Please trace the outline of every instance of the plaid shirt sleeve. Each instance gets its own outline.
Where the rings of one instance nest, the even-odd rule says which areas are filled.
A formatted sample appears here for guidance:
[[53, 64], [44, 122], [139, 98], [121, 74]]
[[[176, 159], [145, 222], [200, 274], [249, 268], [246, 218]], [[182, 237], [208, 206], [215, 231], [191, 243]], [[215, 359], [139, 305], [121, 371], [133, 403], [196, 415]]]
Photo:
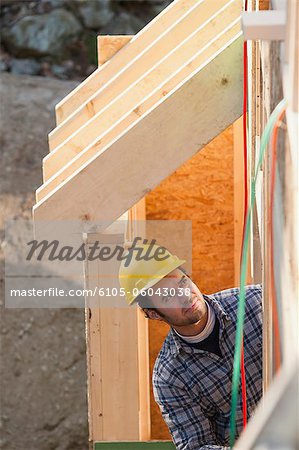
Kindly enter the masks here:
[[[160, 408], [164, 420], [168, 427], [177, 450], [228, 450], [230, 447], [225, 447], [213, 445], [217, 440], [214, 434], [209, 419], [203, 415], [199, 404], [193, 404], [190, 409], [190, 396], [178, 380], [164, 380], [156, 372], [153, 376], [153, 387], [155, 399]], [[201, 445], [204, 441], [207, 445]]]

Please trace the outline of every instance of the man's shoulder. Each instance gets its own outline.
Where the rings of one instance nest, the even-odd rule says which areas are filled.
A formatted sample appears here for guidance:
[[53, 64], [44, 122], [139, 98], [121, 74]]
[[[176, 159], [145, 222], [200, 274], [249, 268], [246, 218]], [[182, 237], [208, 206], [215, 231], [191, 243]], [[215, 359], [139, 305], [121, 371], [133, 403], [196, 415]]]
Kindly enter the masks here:
[[[211, 294], [215, 299], [220, 300], [228, 299], [232, 297], [238, 297], [240, 292], [240, 288], [238, 287], [232, 287], [234, 288], [229, 288], [224, 290], [218, 291], [215, 293]], [[253, 285], [248, 285], [245, 287], [246, 291], [246, 298], [253, 298], [253, 297], [257, 298], [261, 298], [262, 292], [262, 285], [260, 284], [251, 284]]]
[[175, 351], [174, 346], [175, 348], [175, 343], [173, 337], [173, 332], [170, 330], [164, 341], [161, 349], [157, 357], [154, 365], [153, 374], [153, 380], [159, 378], [163, 375], [164, 378], [167, 378], [169, 376], [167, 374], [171, 372], [175, 363], [175, 357], [174, 355]]
[[[206, 297], [211, 297], [220, 302], [223, 306], [227, 305], [228, 306], [232, 306], [238, 303], [240, 291], [239, 287], [230, 288], [225, 290], [219, 291]], [[261, 303], [262, 297], [262, 287], [259, 283], [254, 285], [248, 285], [245, 287], [245, 291], [246, 303], [250, 302], [254, 302]]]
[[[239, 302], [240, 287], [236, 287], [217, 292], [207, 297], [215, 301], [216, 305], [226, 312], [232, 319], [236, 319]], [[259, 283], [254, 285], [247, 285], [245, 288], [245, 302], [246, 314], [252, 312], [256, 315], [261, 313], [262, 309], [262, 287]]]

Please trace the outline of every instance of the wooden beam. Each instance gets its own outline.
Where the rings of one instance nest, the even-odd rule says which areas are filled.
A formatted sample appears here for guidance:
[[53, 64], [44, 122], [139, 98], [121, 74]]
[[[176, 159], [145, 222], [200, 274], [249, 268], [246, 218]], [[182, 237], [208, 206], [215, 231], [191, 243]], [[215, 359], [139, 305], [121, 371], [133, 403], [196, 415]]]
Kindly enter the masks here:
[[[260, 63], [259, 42], [252, 42], [250, 47], [248, 49], [248, 55], [251, 53], [250, 63], [251, 61], [251, 86], [249, 86], [249, 102], [251, 106], [251, 110], [248, 111], [248, 121], [251, 125], [249, 128], [251, 135], [249, 135], [248, 142], [250, 142], [251, 153], [249, 156], [251, 163], [251, 180], [255, 174], [257, 150], [260, 140], [260, 123], [259, 119], [260, 103]], [[261, 188], [262, 172], [260, 171], [259, 179], [257, 180], [256, 191], [256, 199], [252, 216], [252, 265], [253, 283], [257, 284], [262, 282], [261, 235], [261, 194], [262, 190]]]
[[69, 219], [82, 221], [87, 220], [114, 220], [129, 208], [217, 135], [240, 117], [242, 108], [242, 38], [235, 38], [231, 44], [222, 49], [172, 92], [164, 97], [155, 107], [150, 110], [107, 147], [97, 153], [76, 172], [34, 207], [34, 217], [36, 221], [43, 220]]
[[243, 132], [242, 117], [236, 121], [233, 126], [234, 148], [234, 267], [235, 265], [234, 278], [235, 286], [239, 286], [240, 280], [240, 272], [241, 250], [242, 241], [243, 223], [244, 199], [244, 175], [243, 152]]
[[[146, 320], [143, 316], [139, 317], [141, 313], [136, 307], [107, 307], [107, 303], [102, 303], [103, 297], [98, 296], [91, 299], [87, 297], [88, 301], [86, 311], [87, 340], [88, 394], [90, 437], [91, 442], [98, 440], [106, 441], [113, 440], [150, 440], [149, 403], [144, 401], [149, 395], [149, 370], [146, 361], [148, 353], [148, 343], [147, 328], [140, 325], [140, 320]], [[115, 274], [116, 261], [106, 262], [95, 260], [86, 262], [85, 271], [85, 281], [86, 289], [95, 289], [95, 286], [100, 286], [104, 289], [112, 288], [111, 276], [107, 278], [106, 274]], [[91, 233], [87, 235], [86, 245], [92, 245], [97, 241], [113, 248], [124, 243], [124, 235]], [[119, 286], [116, 278], [112, 285]], [[108, 270], [111, 262], [113, 272]]]
[[133, 36], [127, 35], [109, 35], [105, 36], [97, 36], [98, 52], [98, 62], [99, 66], [101, 66], [110, 59], [129, 42], [130, 42]]
[[[86, 312], [87, 362], [88, 390], [89, 441], [93, 443], [98, 440], [126, 439], [150, 440], [150, 400], [148, 323], [143, 314], [135, 308], [99, 308], [101, 298], [92, 299], [92, 305], [87, 305]], [[115, 222], [105, 234], [89, 233], [86, 238], [87, 244], [97, 240], [122, 245], [125, 240], [133, 241], [135, 235], [141, 235], [145, 231], [140, 229], [146, 217], [145, 212], [145, 201], [141, 200]], [[106, 264], [101, 270], [98, 262], [85, 261], [85, 282], [86, 288], [104, 287], [107, 280], [98, 273], [107, 270]], [[99, 40], [99, 50], [104, 56], [111, 55], [112, 48], [116, 53], [121, 47], [121, 37], [115, 36], [109, 39], [109, 50], [104, 49], [108, 41], [104, 40]], [[124, 231], [123, 221], [127, 221], [126, 232]], [[114, 37], [117, 42], [112, 46]], [[94, 299], [98, 304], [94, 305]]]
[[121, 51], [116, 54], [111, 63], [106, 64], [99, 68], [82, 83], [60, 102], [56, 105], [56, 118], [57, 124], [60, 124], [79, 107], [113, 76], [127, 64], [164, 33], [168, 28], [188, 11], [192, 7], [199, 2], [196, 0], [175, 0], [166, 8], [152, 21], [136, 35], [136, 37], [124, 47]]
[[[37, 190], [37, 199], [38, 201], [70, 176], [94, 155], [106, 146], [130, 126], [135, 123], [166, 95], [172, 91], [208, 60], [235, 37], [238, 35], [240, 28], [239, 22], [218, 39], [213, 42], [204, 51], [194, 55], [194, 59], [186, 62], [182, 69], [171, 77], [143, 101], [143, 98], [138, 104], [137, 102], [128, 114], [124, 114], [121, 119], [98, 135], [96, 140], [78, 154], [65, 147], [55, 151], [48, 155], [44, 160], [44, 176], [48, 181]], [[105, 114], [100, 122], [100, 116], [97, 121], [98, 127], [95, 131], [100, 132], [102, 126], [113, 118], [112, 114]], [[122, 105], [126, 108], [125, 100]]]
[[[235, 0], [219, 0], [211, 3], [200, 2], [176, 23], [169, 27], [158, 40], [154, 42], [134, 59], [130, 60], [126, 67], [119, 71], [103, 86], [84, 104], [63, 123], [49, 134], [49, 142], [50, 152], [62, 145], [71, 150], [75, 149], [77, 153], [85, 147], [95, 139], [98, 122], [105, 128], [105, 121], [100, 114], [114, 101], [112, 108], [116, 109], [116, 113], [106, 112], [111, 117], [110, 122], [116, 114], [119, 118], [127, 104], [126, 112], [130, 110], [130, 105], [136, 102], [134, 92], [139, 90], [139, 96], [147, 96], [154, 87], [160, 84], [164, 77], [178, 70], [183, 61], [202, 48], [215, 36], [239, 16], [241, 12], [240, 2]], [[124, 106], [118, 107], [118, 96], [122, 97], [123, 91], [128, 92], [127, 97], [123, 100]], [[213, 15], [219, 12], [219, 16], [213, 19]], [[225, 10], [221, 12], [221, 8], [227, 6]], [[132, 90], [127, 91], [131, 86]]]
[[[297, 0], [288, 0], [287, 36], [286, 43], [285, 42], [286, 50], [285, 61], [288, 65], [288, 68], [284, 67], [284, 78], [287, 78], [288, 82], [284, 83], [285, 97], [289, 100], [291, 110], [298, 115], [299, 107], [299, 87], [298, 89], [299, 72], [298, 68], [299, 64], [299, 5]], [[298, 144], [298, 132], [297, 134], [297, 146]]]

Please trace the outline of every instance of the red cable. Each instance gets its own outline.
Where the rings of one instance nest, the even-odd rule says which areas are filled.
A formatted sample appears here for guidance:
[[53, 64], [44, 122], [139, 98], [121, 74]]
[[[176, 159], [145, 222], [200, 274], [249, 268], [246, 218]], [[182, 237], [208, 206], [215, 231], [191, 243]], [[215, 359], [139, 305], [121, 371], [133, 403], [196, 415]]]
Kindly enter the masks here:
[[[244, 41], [243, 46], [243, 74], [244, 72], [243, 81], [243, 150], [244, 172], [244, 212], [243, 221], [242, 244], [241, 259], [242, 259], [244, 243], [245, 231], [245, 226], [248, 209], [248, 178], [247, 149], [247, 96], [248, 84], [247, 63], [248, 59], [247, 48], [247, 41]], [[246, 377], [244, 357], [244, 342], [242, 339], [241, 356], [241, 377], [242, 399], [243, 425], [244, 430], [247, 425], [247, 402], [246, 381]], [[248, 1], [249, 0], [245, 0], [244, 10], [247, 11]]]
[[270, 202], [269, 223], [270, 257], [270, 289], [272, 305], [273, 320], [274, 340], [274, 359], [276, 372], [280, 369], [281, 363], [280, 334], [277, 306], [275, 283], [274, 262], [274, 253], [273, 224], [274, 202], [275, 185], [276, 177], [277, 148], [277, 143], [278, 131], [281, 124], [281, 120], [285, 112], [285, 108], [280, 114], [274, 126], [273, 131], [271, 144], [272, 152], [271, 177], [270, 190]]

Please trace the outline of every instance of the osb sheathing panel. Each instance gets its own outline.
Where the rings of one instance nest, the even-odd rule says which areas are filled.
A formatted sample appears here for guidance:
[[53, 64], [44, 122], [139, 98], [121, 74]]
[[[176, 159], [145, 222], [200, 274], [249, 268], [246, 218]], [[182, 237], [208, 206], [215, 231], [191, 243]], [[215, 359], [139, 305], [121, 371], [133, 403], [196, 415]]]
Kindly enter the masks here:
[[270, 0], [260, 0], [259, 3], [259, 10], [267, 10], [271, 8], [269, 8], [270, 6]]
[[[233, 286], [234, 280], [234, 238], [233, 181], [233, 138], [232, 127], [230, 127], [196, 155], [165, 180], [153, 191], [146, 198], [146, 219], [161, 220], [192, 220], [193, 248], [192, 262], [193, 270], [192, 276], [203, 293], [210, 293]], [[169, 329], [167, 325], [161, 322], [150, 321], [149, 325], [150, 339], [150, 371], [152, 372], [155, 360]], [[156, 404], [151, 389], [151, 413], [152, 439], [170, 439], [169, 433]]]

